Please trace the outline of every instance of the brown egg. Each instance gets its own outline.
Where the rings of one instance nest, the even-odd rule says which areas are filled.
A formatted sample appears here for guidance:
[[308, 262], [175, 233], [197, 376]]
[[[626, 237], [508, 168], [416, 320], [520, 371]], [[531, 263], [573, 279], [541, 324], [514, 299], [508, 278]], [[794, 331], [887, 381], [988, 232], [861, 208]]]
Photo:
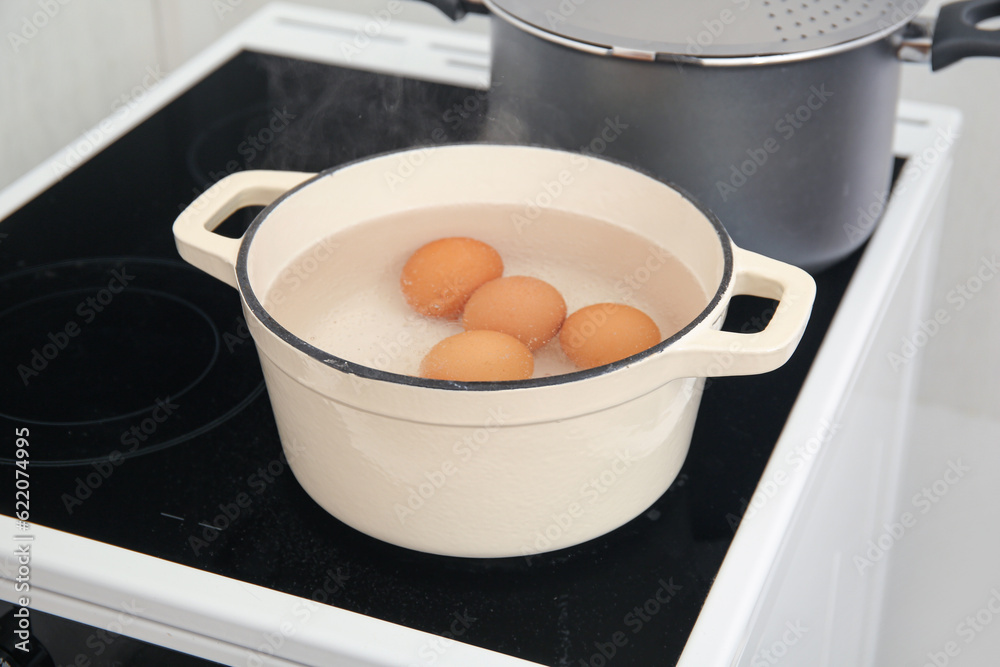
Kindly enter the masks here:
[[640, 310], [623, 304], [601, 303], [585, 307], [571, 314], [564, 323], [559, 336], [562, 349], [577, 366], [586, 369], [604, 365], [633, 355], [661, 342], [660, 332], [654, 321]]
[[550, 284], [539, 279], [526, 276], [507, 276], [488, 282], [475, 291], [466, 304], [462, 317], [462, 323], [466, 330], [494, 330], [514, 336], [531, 350], [536, 350], [553, 338], [558, 332], [566, 316], [566, 304], [560, 293]]
[[401, 277], [401, 287], [407, 303], [415, 310], [423, 315], [448, 319], [456, 319], [472, 293], [486, 282], [500, 277], [503, 272], [503, 262], [498, 252], [487, 244], [470, 238], [453, 237], [436, 240], [423, 246], [413, 253], [404, 266]]
[[459, 381], [494, 381], [526, 379], [531, 377], [534, 369], [533, 356], [526, 346], [510, 335], [489, 330], [475, 330], [453, 335], [441, 341], [430, 350], [421, 363], [420, 376], [426, 378]]

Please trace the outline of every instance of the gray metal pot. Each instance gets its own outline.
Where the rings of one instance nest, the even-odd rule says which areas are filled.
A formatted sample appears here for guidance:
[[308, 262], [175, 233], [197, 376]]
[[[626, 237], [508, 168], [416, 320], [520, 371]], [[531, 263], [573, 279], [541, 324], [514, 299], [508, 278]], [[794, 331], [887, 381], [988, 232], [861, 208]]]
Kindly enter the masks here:
[[978, 30], [975, 24], [1000, 13], [999, 0], [969, 0], [944, 6], [935, 24], [915, 17], [925, 0], [705, 0], [680, 4], [639, 0], [484, 0], [482, 4], [450, 0], [431, 0], [455, 19], [469, 10], [492, 12], [492, 79], [489, 140], [539, 144], [609, 156], [639, 166], [685, 188], [717, 214], [738, 245], [816, 272], [859, 248], [874, 228], [870, 211], [880, 211], [889, 191], [893, 162], [892, 147], [901, 60], [930, 62], [936, 70], [967, 56], [1000, 55], [1000, 31]]

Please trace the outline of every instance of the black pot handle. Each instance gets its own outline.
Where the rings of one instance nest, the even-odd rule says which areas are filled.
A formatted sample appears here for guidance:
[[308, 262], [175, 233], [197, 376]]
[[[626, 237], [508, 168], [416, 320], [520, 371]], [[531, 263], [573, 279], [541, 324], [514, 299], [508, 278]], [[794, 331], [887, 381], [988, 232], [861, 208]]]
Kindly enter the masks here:
[[488, 9], [480, 2], [465, 0], [426, 0], [424, 1], [436, 7], [443, 13], [454, 21], [461, 19], [468, 13], [473, 13], [488, 14]]
[[1000, 16], [1000, 0], [966, 0], [943, 5], [940, 9], [934, 29], [931, 53], [931, 68], [936, 71], [966, 57], [977, 56], [1000, 56], [1000, 30], [983, 30], [975, 27], [978, 23], [988, 18]]

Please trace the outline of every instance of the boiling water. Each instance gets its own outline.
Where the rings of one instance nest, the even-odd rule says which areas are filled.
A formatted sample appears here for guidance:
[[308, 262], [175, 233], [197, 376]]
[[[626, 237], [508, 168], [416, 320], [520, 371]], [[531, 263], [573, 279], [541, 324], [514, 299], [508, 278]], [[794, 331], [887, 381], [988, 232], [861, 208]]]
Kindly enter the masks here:
[[[550, 282], [564, 297], [569, 313], [587, 305], [603, 302], [625, 303], [646, 312], [657, 324], [664, 339], [690, 323], [707, 305], [706, 291], [683, 262], [647, 238], [599, 220], [566, 212], [546, 210], [534, 220], [524, 219], [521, 207], [501, 205], [424, 208], [368, 221], [337, 232], [299, 256], [282, 271], [266, 293], [264, 305], [278, 323], [303, 340], [335, 356], [370, 367], [401, 374], [416, 375], [423, 357], [438, 341], [464, 330], [458, 322], [425, 317], [409, 309], [398, 284], [402, 268], [411, 254], [424, 243], [447, 236], [467, 236], [488, 243], [500, 253], [504, 263], [504, 275], [528, 275]], [[535, 352], [535, 378], [578, 370], [561, 351], [557, 337]]]

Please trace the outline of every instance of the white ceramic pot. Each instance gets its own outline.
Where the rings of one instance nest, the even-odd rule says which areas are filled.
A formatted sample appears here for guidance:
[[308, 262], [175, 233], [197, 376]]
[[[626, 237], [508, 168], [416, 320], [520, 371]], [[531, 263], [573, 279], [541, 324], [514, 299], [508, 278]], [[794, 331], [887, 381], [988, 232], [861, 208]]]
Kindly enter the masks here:
[[[803, 270], [736, 248], [713, 215], [667, 184], [614, 162], [550, 149], [476, 144], [417, 149], [375, 156], [318, 174], [254, 171], [234, 173], [202, 194], [176, 221], [173, 232], [182, 258], [239, 290], [247, 322], [257, 347], [284, 450], [295, 476], [312, 498], [338, 519], [378, 539], [420, 551], [464, 557], [497, 557], [539, 553], [574, 545], [610, 531], [642, 513], [669, 487], [685, 460], [705, 376], [760, 374], [784, 364], [798, 343], [811, 311], [816, 286]], [[285, 267], [329, 236], [399, 212], [467, 204], [524, 206], [525, 215], [484, 229], [455, 228], [451, 221], [402, 226], [393, 238], [343, 249], [340, 260], [357, 267], [381, 261], [394, 266], [423, 242], [447, 235], [474, 236], [492, 244], [503, 254], [511, 247], [534, 249], [540, 258], [568, 252], [615, 258], [615, 235], [597, 237], [547, 229], [542, 209], [578, 213], [637, 234], [666, 249], [685, 264], [703, 288], [703, 306], [692, 322], [657, 346], [615, 364], [563, 375], [500, 383], [458, 383], [417, 378], [358, 364], [312, 346], [275, 321], [261, 303]], [[760, 333], [738, 334], [719, 331], [730, 299], [741, 293], [779, 300], [770, 324]], [[232, 240], [211, 232], [234, 211], [248, 205], [267, 205], [240, 240]], [[650, 275], [645, 286], [652, 304], [668, 301], [671, 288]]]

